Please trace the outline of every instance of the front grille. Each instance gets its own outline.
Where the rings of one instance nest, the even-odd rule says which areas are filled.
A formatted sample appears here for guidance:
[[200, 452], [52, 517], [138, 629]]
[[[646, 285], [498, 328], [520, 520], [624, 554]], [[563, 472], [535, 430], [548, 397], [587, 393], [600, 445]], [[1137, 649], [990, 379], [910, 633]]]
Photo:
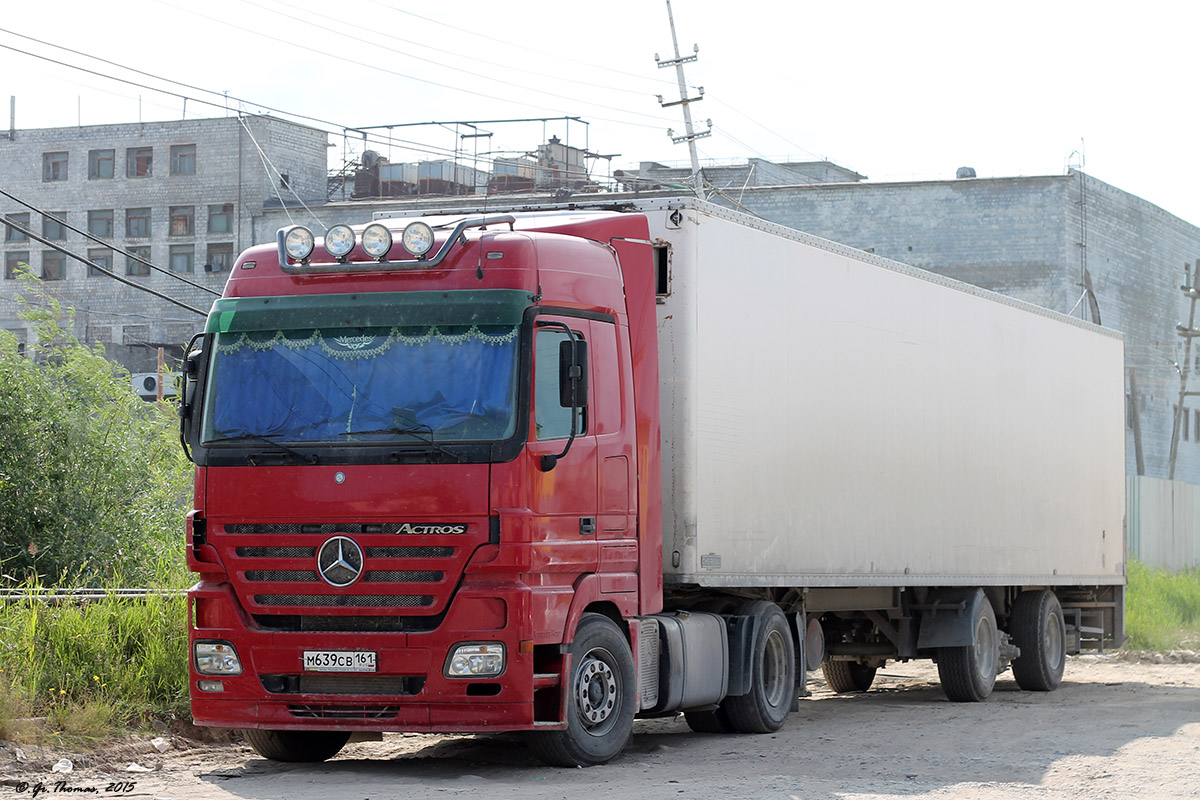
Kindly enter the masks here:
[[[260, 534], [291, 535], [314, 534], [321, 535], [354, 534], [426, 535], [424, 531], [419, 534], [415, 532], [414, 528], [420, 529], [420, 524], [414, 526], [410, 523], [280, 523], [278, 524], [230, 524], [225, 526], [225, 532], [232, 534]], [[408, 529], [402, 530], [407, 525]]]
[[[366, 557], [375, 558], [447, 558], [454, 554], [456, 548], [435, 546], [417, 547], [369, 546], [364, 548]], [[316, 554], [316, 547], [269, 546], [235, 547], [235, 554], [240, 557], [257, 558], [314, 558]]]
[[[362, 578], [367, 582], [438, 582], [444, 577], [444, 573], [433, 571], [367, 571]], [[315, 571], [291, 570], [253, 570], [245, 572], [246, 580], [254, 582], [270, 582], [274, 581], [291, 582], [315, 582], [319, 580], [318, 575]]]
[[314, 674], [307, 673], [296, 675], [260, 675], [260, 680], [265, 690], [273, 694], [344, 694], [394, 696], [410, 696], [420, 693], [425, 683], [425, 676], [362, 675], [358, 674]]
[[302, 631], [325, 632], [427, 632], [437, 629], [445, 614], [429, 616], [319, 615], [315, 614], [305, 615], [256, 614], [253, 619], [263, 629], [275, 631], [298, 632]]
[[403, 595], [318, 595], [296, 594], [262, 594], [254, 596], [254, 602], [261, 606], [324, 607], [351, 608], [374, 607], [419, 607], [432, 605], [434, 600], [433, 596]]
[[316, 547], [238, 547], [235, 551], [238, 556], [243, 557], [268, 558], [305, 558], [316, 557]]
[[364, 706], [316, 704], [299, 704], [288, 706], [288, 710], [294, 717], [303, 718], [338, 719], [390, 719], [395, 717], [399, 714], [400, 706], [396, 705]]

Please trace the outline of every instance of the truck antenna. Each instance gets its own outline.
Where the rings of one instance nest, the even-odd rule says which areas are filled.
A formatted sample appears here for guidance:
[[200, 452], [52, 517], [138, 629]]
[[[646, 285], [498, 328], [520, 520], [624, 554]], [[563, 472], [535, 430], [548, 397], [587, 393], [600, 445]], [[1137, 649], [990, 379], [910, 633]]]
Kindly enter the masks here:
[[698, 96], [693, 98], [687, 97], [687, 88], [683, 64], [696, 61], [698, 56], [698, 45], [693, 46], [693, 55], [681, 58], [670, 0], [666, 0], [669, 21], [671, 29], [675, 58], [661, 61], [656, 53], [655, 60], [660, 68], [675, 66], [681, 100], [664, 103], [662, 96], [658, 96], [661, 107], [666, 108], [681, 104], [685, 126], [685, 135], [676, 137], [673, 130], [668, 130], [668, 134], [676, 145], [687, 141], [689, 147], [692, 170], [692, 182], [695, 193], [701, 199], [705, 199], [695, 140], [712, 134], [712, 119], [707, 120], [709, 130], [696, 133], [694, 129], [689, 104], [703, 99], [704, 92], [703, 87], [698, 87]]

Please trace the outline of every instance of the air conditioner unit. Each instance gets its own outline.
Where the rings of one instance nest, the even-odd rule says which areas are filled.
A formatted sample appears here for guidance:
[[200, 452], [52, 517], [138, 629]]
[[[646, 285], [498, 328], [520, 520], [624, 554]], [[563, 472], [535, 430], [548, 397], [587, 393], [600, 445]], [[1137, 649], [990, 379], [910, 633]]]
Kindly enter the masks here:
[[[131, 376], [132, 387], [137, 394], [145, 399], [154, 399], [158, 398], [159, 378], [157, 373], [152, 372], [148, 373], [136, 373]], [[162, 394], [163, 398], [175, 396], [176, 392], [175, 388], [179, 373], [162, 373]]]

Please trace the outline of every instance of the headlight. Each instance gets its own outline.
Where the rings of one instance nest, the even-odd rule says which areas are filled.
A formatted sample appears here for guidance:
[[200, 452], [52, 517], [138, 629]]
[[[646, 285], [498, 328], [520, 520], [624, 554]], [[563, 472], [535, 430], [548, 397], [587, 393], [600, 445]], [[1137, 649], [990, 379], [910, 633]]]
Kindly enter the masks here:
[[197, 672], [207, 675], [240, 675], [243, 670], [236, 650], [232, 644], [225, 642], [195, 642], [194, 647], [194, 660]]
[[349, 254], [355, 245], [355, 234], [349, 226], [340, 223], [329, 229], [326, 233], [324, 239], [324, 249], [332, 256], [340, 260]]
[[402, 245], [411, 254], [418, 257], [422, 257], [432, 248], [434, 241], [433, 231], [429, 225], [423, 222], [412, 222], [404, 230], [402, 236]]
[[447, 677], [458, 678], [492, 677], [500, 675], [505, 669], [505, 652], [503, 643], [477, 644], [463, 644], [456, 646], [447, 662], [445, 672]]
[[295, 226], [288, 231], [285, 238], [285, 249], [289, 256], [297, 261], [306, 261], [311, 255], [315, 246], [315, 238], [311, 231], [301, 226]]
[[362, 236], [362, 245], [365, 252], [372, 257], [378, 259], [385, 258], [392, 245], [392, 237], [389, 229], [380, 224], [371, 224], [364, 229]]

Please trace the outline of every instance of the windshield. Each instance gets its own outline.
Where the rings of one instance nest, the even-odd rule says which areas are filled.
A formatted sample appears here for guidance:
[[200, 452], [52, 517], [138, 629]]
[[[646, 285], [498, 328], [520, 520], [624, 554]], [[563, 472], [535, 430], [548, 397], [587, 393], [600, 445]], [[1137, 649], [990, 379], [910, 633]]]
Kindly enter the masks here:
[[519, 327], [512, 325], [433, 326], [336, 328], [216, 333], [203, 437], [205, 443], [266, 437], [282, 442], [356, 443], [503, 440], [513, 435], [516, 424], [516, 384]]

